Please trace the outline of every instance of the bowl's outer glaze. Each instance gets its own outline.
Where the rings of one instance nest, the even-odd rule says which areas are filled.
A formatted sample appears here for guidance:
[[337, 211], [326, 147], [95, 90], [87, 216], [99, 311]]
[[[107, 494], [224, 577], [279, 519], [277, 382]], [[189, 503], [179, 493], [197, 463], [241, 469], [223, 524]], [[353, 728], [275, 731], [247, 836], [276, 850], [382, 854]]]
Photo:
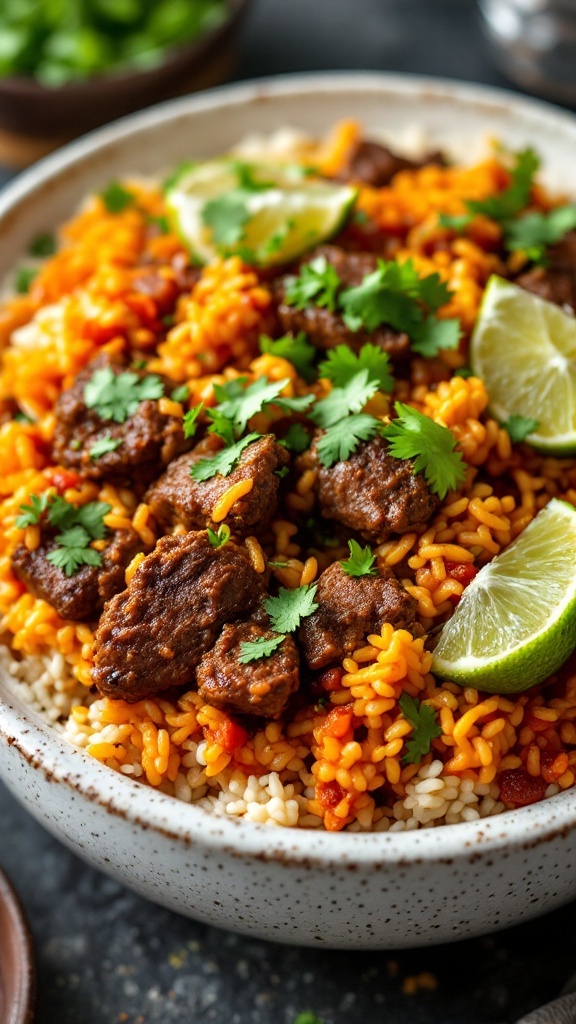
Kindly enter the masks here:
[[[449, 941], [487, 933], [544, 913], [576, 897], [576, 793], [568, 792], [548, 801], [482, 821], [401, 834], [337, 834], [274, 828], [211, 815], [119, 776], [66, 743], [32, 711], [12, 695], [8, 681], [0, 678], [0, 774], [13, 793], [49, 830], [81, 856], [155, 902], [212, 924], [268, 939], [311, 946], [396, 949]], [[126, 173], [152, 174], [181, 160], [218, 154], [252, 131], [270, 132], [285, 124], [319, 133], [344, 116], [360, 118], [367, 132], [378, 130], [402, 138], [411, 124], [426, 130], [426, 141], [468, 155], [476, 150], [479, 136], [497, 136], [513, 149], [532, 143], [546, 158], [545, 176], [554, 188], [576, 189], [576, 118], [547, 105], [495, 90], [435, 80], [368, 74], [339, 74], [289, 77], [221, 89], [159, 106], [102, 129], [56, 153], [29, 170], [0, 196], [0, 276], [6, 272], [36, 234], [63, 221], [89, 189], [101, 189], [110, 179]]]

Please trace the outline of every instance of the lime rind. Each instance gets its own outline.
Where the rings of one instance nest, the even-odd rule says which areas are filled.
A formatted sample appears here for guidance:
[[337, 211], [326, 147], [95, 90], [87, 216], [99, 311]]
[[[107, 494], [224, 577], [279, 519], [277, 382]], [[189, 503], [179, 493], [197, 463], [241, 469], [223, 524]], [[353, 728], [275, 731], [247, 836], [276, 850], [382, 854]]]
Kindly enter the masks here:
[[527, 443], [546, 454], [569, 455], [576, 453], [576, 319], [561, 308], [493, 274], [487, 285], [470, 344], [470, 361], [474, 374], [485, 380], [490, 400], [490, 412], [503, 424], [513, 415], [528, 416], [538, 421], [538, 429], [526, 437]]
[[495, 693], [515, 693], [538, 684], [556, 672], [576, 646], [576, 509], [567, 503], [553, 498], [518, 538], [503, 552], [481, 569], [465, 590], [453, 616], [445, 625], [434, 653], [432, 671], [443, 678], [460, 684]]
[[242, 164], [258, 187], [243, 193], [248, 218], [243, 230], [241, 242], [236, 246], [222, 247], [214, 242], [211, 228], [203, 222], [203, 211], [206, 204], [239, 188], [238, 163], [230, 158], [198, 165], [179, 179], [166, 195], [167, 208], [174, 228], [191, 253], [206, 264], [218, 256], [232, 254], [235, 250], [250, 256], [250, 261], [266, 267], [289, 262], [338, 233], [348, 220], [358, 194], [356, 187], [303, 177], [293, 165], [262, 165]]

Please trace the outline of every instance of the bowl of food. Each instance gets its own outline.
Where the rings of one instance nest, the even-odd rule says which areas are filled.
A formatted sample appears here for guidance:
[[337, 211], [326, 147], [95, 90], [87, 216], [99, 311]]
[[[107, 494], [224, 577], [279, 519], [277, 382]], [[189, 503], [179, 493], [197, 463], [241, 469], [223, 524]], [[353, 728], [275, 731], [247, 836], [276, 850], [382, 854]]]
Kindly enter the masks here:
[[575, 119], [542, 103], [479, 87], [402, 76], [341, 74], [304, 76], [238, 85], [152, 107], [77, 141], [20, 176], [0, 198], [3, 362], [0, 375], [2, 499], [0, 774], [17, 797], [59, 838], [91, 862], [149, 898], [189, 916], [261, 937], [313, 946], [396, 949], [484, 934], [556, 908], [576, 895], [570, 864], [576, 851], [574, 550], [576, 475], [573, 395], [574, 310]]
[[92, 4], [73, 4], [24, 3], [8, 2], [0, 15], [0, 32], [4, 41], [0, 58], [0, 160], [15, 169], [25, 166], [73, 138], [119, 117], [175, 96], [217, 85], [231, 77], [236, 62], [238, 30], [248, 10], [248, 0], [176, 0], [160, 5], [153, 0], [118, 5], [101, 0]]

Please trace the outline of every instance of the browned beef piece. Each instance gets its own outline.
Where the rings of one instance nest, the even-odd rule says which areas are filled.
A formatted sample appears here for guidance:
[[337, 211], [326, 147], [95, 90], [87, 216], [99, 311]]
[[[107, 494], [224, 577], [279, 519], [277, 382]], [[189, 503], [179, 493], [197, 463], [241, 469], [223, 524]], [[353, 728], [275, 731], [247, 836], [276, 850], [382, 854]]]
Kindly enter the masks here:
[[349, 181], [358, 181], [377, 188], [388, 185], [394, 176], [400, 171], [408, 169], [416, 169], [427, 164], [434, 163], [443, 165], [445, 160], [442, 154], [435, 151], [425, 155], [421, 160], [412, 160], [399, 155], [383, 145], [368, 140], [364, 140], [359, 142], [350, 154], [347, 163], [338, 174], [338, 180]]
[[184, 293], [190, 292], [194, 285], [199, 280], [201, 269], [190, 265], [184, 253], [178, 253], [172, 258], [171, 265], [174, 272], [173, 276], [166, 276], [162, 271], [160, 266], [152, 262], [145, 262], [138, 268], [133, 282], [133, 286], [135, 290], [152, 298], [156, 304], [159, 316], [170, 314], [174, 311], [178, 297]]
[[280, 645], [270, 656], [244, 664], [239, 661], [240, 645], [245, 642], [253, 642], [261, 638], [273, 639], [275, 635], [270, 629], [253, 622], [243, 622], [235, 624], [226, 624], [214, 647], [204, 655], [197, 671], [197, 680], [199, 692], [208, 703], [232, 713], [261, 716], [270, 719], [279, 718], [290, 696], [299, 687], [299, 655], [295, 644], [290, 636], [286, 636]]
[[309, 452], [304, 454], [301, 461], [303, 467], [309, 466], [319, 468], [316, 489], [323, 516], [341, 523], [372, 541], [382, 542], [394, 534], [402, 534], [427, 522], [439, 506], [439, 499], [431, 493], [423, 476], [414, 472], [412, 462], [396, 458], [389, 454], [386, 441], [379, 436], [370, 441], [362, 443], [348, 460], [338, 462], [329, 468], [322, 466], [317, 458], [315, 441]]
[[363, 644], [367, 635], [379, 632], [384, 623], [390, 623], [396, 628], [410, 629], [414, 625], [416, 602], [404, 589], [391, 571], [379, 571], [375, 576], [349, 577], [338, 561], [334, 563], [319, 576], [315, 599], [319, 607], [312, 615], [302, 621], [298, 637], [304, 656], [311, 670], [318, 670], [342, 659]]
[[276, 473], [289, 464], [290, 458], [285, 448], [276, 442], [273, 435], [267, 434], [244, 449], [237, 467], [227, 476], [217, 475], [205, 481], [197, 482], [189, 475], [193, 464], [204, 458], [209, 458], [221, 449], [222, 443], [216, 435], [208, 435], [190, 452], [173, 461], [163, 475], [148, 491], [145, 498], [158, 522], [166, 526], [181, 524], [189, 530], [213, 526], [212, 513], [215, 502], [233, 485], [248, 478], [254, 481], [249, 493], [235, 502], [224, 521], [235, 533], [248, 534], [257, 531], [266, 525], [276, 510], [280, 478]]
[[16, 548], [12, 556], [12, 567], [15, 573], [33, 595], [50, 603], [63, 618], [78, 621], [96, 618], [104, 603], [125, 587], [125, 570], [136, 553], [143, 550], [143, 545], [137, 533], [131, 529], [115, 531], [108, 546], [102, 551], [102, 566], [82, 566], [70, 577], [48, 560], [47, 555], [56, 547], [53, 530], [43, 528], [40, 546], [31, 553], [23, 544]]
[[[377, 345], [387, 352], [391, 359], [396, 362], [406, 361], [410, 354], [410, 342], [407, 334], [384, 325], [371, 332], [364, 329], [353, 331], [348, 328], [339, 314], [312, 305], [299, 311], [285, 302], [285, 286], [281, 280], [276, 284], [275, 293], [279, 302], [278, 313], [283, 331], [297, 333], [303, 330], [311, 343], [321, 350], [327, 350], [339, 344], [345, 344], [357, 353], [367, 341]], [[334, 245], [325, 245], [318, 248], [305, 259], [305, 264], [322, 255], [333, 265], [345, 286], [355, 286], [361, 283], [364, 277], [377, 268], [377, 256], [371, 253], [359, 252], [349, 252]]]
[[567, 305], [576, 311], [576, 229], [567, 233], [565, 237], [558, 243], [548, 248], [547, 253], [547, 267], [535, 267], [520, 275], [515, 281], [518, 285], [548, 301], [553, 302], [561, 306]]
[[[157, 400], [147, 399], [140, 403], [135, 413], [122, 423], [101, 419], [96, 410], [87, 408], [84, 397], [84, 389], [96, 370], [109, 366], [117, 376], [128, 368], [120, 362], [112, 362], [103, 354], [88, 365], [77, 377], [73, 385], [61, 394], [55, 406], [56, 422], [53, 444], [53, 458], [57, 464], [76, 469], [92, 480], [109, 480], [119, 485], [129, 485], [133, 483], [148, 483], [176, 456], [191, 446], [184, 437], [181, 417], [161, 414]], [[119, 447], [96, 458], [89, 454], [96, 443], [107, 437], [121, 441]], [[145, 376], [144, 371], [132, 370], [141, 377]]]
[[123, 592], [115, 596], [105, 607], [95, 636], [93, 680], [101, 694], [134, 702], [172, 687], [183, 687], [193, 683], [197, 667], [203, 655], [214, 645], [223, 625], [247, 614], [263, 597], [261, 577], [254, 571], [245, 552], [231, 541], [219, 549], [212, 548], [205, 532], [193, 532], [183, 535], [170, 535], [161, 538], [152, 553], [142, 563]]

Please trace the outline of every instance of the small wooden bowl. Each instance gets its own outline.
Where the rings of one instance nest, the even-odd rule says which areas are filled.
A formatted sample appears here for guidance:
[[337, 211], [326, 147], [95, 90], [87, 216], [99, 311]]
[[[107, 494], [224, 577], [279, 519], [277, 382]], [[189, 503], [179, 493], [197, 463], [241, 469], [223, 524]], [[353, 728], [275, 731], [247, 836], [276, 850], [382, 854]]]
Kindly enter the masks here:
[[103, 75], [53, 88], [46, 87], [29, 77], [0, 78], [0, 163], [14, 170], [23, 168], [72, 139], [104, 124], [138, 110], [174, 97], [223, 83], [231, 77], [236, 63], [236, 40], [237, 30], [250, 4], [250, 0], [229, 0], [229, 14], [226, 20], [197, 39], [169, 51], [161, 64], [153, 68]]
[[34, 1012], [36, 986], [33, 947], [31, 935], [18, 899], [6, 876], [0, 871], [0, 1020], [5, 1024], [32, 1024]]

